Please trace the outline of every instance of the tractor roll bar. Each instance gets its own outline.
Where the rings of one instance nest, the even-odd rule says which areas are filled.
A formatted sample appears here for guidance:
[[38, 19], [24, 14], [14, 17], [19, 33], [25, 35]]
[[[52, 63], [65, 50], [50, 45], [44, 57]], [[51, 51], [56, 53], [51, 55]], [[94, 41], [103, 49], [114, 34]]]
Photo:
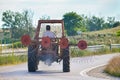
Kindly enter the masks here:
[[63, 20], [39, 20], [39, 23], [63, 23]]
[[40, 28], [42, 23], [61, 23], [62, 25], [62, 37], [66, 36], [64, 34], [64, 21], [62, 20], [38, 20], [38, 23], [35, 36], [34, 39], [39, 40], [39, 36]]

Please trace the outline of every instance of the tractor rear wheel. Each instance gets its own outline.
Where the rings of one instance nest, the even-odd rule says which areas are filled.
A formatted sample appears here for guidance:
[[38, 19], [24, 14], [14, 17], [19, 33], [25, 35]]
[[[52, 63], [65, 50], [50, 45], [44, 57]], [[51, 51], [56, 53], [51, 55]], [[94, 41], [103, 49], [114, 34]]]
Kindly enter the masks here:
[[31, 72], [35, 72], [36, 71], [38, 66], [37, 65], [37, 54], [36, 56], [37, 52], [36, 48], [34, 48], [31, 44], [28, 48], [28, 71]]
[[70, 61], [69, 48], [65, 48], [67, 49], [63, 49], [63, 72], [70, 72]]

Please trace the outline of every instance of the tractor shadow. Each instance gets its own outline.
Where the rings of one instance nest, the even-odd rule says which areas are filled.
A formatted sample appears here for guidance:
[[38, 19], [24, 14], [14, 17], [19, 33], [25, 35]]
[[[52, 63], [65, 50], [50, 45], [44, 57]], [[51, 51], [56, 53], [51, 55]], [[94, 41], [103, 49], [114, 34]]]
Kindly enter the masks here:
[[57, 70], [46, 70], [48, 71], [43, 70], [45, 71], [41, 70], [42, 71], [39, 70], [35, 72], [28, 72], [28, 74], [33, 74], [37, 75], [35, 74], [40, 75], [60, 75], [61, 73], [61, 76], [64, 72]]
[[48, 70], [45, 71], [41, 70], [43, 71], [39, 70], [35, 72], [29, 72], [26, 70], [18, 70], [16, 71], [4, 72], [0, 72], [0, 76], [7, 76], [5, 77], [9, 76], [8, 77], [14, 76], [12, 77], [16, 76], [20, 77], [31, 76], [53, 76], [62, 75], [66, 73], [58, 70], [50, 70], [46, 71]]

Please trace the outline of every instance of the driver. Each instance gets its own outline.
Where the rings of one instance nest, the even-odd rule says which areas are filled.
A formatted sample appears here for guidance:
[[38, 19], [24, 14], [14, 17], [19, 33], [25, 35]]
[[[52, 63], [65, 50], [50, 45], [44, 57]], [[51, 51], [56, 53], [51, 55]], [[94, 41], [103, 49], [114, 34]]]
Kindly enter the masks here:
[[51, 30], [50, 25], [46, 25], [46, 32], [43, 33], [43, 37], [47, 37], [48, 36], [50, 38], [55, 38], [55, 34], [54, 33], [49, 30]]

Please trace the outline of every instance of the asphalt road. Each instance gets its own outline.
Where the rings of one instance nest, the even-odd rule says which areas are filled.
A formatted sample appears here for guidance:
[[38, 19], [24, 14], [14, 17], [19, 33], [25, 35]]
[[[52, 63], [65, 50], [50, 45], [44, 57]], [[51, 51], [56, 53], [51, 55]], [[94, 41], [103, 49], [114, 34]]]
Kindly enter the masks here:
[[87, 76], [83, 72], [90, 68], [92, 68], [96, 66], [106, 64], [113, 56], [120, 55], [120, 54], [109, 54], [107, 55], [95, 56], [83, 57], [75, 58], [71, 58], [71, 72], [69, 72], [63, 73], [62, 70], [62, 61], [59, 65], [59, 63], [53, 63], [52, 66], [50, 66], [44, 65], [41, 61], [39, 65], [39, 70], [36, 72], [29, 73], [27, 70], [27, 63], [11, 66], [1, 66], [0, 69], [0, 80], [106, 80], [108, 79], [98, 78]]

